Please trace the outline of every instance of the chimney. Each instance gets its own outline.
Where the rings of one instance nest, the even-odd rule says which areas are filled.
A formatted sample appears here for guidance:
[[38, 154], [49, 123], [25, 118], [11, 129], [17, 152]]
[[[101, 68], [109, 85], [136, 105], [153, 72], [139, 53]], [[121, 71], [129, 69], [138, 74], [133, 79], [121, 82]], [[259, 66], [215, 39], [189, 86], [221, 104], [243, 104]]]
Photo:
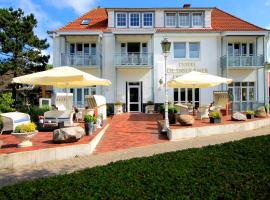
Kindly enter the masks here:
[[191, 7], [191, 4], [185, 4], [184, 3], [183, 8], [187, 9]]

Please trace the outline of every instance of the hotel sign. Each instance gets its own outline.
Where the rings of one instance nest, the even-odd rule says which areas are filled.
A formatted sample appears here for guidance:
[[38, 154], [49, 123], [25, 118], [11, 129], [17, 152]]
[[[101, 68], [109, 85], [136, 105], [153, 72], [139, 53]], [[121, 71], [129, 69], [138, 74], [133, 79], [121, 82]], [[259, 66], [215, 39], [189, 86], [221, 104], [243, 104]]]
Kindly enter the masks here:
[[179, 62], [174, 66], [169, 66], [167, 69], [167, 73], [171, 75], [173, 75], [173, 77], [177, 77], [183, 75], [192, 71], [204, 72], [207, 73], [208, 71], [208, 69], [206, 68], [201, 68], [201, 67], [199, 68], [197, 67], [195, 62]]

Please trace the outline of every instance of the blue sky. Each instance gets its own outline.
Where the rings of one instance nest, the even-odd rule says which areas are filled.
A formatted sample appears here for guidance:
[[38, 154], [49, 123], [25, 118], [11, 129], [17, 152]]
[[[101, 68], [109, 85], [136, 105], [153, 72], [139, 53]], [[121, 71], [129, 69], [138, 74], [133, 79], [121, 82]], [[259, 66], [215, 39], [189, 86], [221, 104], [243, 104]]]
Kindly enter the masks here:
[[[47, 38], [52, 47], [52, 42], [47, 34], [47, 30], [51, 30], [64, 25], [73, 20], [77, 17], [90, 10], [91, 8], [99, 6], [104, 7], [181, 7], [185, 3], [189, 3], [194, 7], [217, 7], [239, 17], [264, 28], [270, 28], [270, 0], [165, 0], [137, 0], [133, 1], [127, 0], [0, 0], [0, 7], [7, 7], [22, 8], [26, 14], [34, 13], [39, 23], [35, 31], [40, 38]], [[47, 53], [52, 54], [52, 49], [51, 47], [43, 53]]]

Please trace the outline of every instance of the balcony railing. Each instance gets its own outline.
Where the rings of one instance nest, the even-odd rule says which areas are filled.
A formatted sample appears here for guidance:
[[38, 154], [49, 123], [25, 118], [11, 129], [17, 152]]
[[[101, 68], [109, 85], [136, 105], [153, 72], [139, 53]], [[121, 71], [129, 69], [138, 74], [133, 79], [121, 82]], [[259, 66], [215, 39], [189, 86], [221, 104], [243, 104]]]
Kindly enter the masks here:
[[151, 53], [118, 53], [114, 55], [115, 61], [115, 65], [118, 66], [144, 66], [151, 67], [153, 64], [153, 54]]
[[227, 67], [230, 68], [243, 67], [241, 68], [247, 67], [247, 68], [251, 67], [255, 67], [255, 68], [263, 66], [264, 59], [263, 55], [259, 55], [245, 56], [230, 56], [224, 55], [226, 56], [221, 57], [221, 66], [225, 68]]
[[61, 53], [61, 65], [64, 66], [66, 65], [71, 66], [75, 66], [80, 67], [78, 66], [87, 67], [94, 67], [98, 65], [99, 63], [98, 55], [82, 54], [67, 54], [63, 53], [62, 55]]

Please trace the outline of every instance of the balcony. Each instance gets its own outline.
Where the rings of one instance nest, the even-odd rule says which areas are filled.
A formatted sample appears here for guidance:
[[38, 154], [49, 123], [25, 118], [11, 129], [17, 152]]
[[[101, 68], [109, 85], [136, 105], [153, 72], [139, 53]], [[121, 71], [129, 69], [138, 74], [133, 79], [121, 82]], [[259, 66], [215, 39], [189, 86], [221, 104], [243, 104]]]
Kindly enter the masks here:
[[264, 58], [264, 56], [262, 55], [244, 56], [228, 56], [226, 55], [221, 57], [221, 67], [225, 68], [229, 68], [233, 69], [236, 68], [242, 68], [246, 69], [250, 68], [250, 69], [254, 68], [258, 68], [263, 66]]
[[115, 66], [117, 67], [124, 68], [130, 67], [135, 68], [137, 67], [142, 68], [152, 68], [153, 62], [153, 54], [151, 53], [118, 53], [114, 55]]
[[98, 67], [99, 63], [99, 60], [98, 55], [80, 54], [68, 54], [64, 53], [62, 54], [61, 55], [61, 65], [64, 66], [82, 67], [90, 67], [94, 68]]

